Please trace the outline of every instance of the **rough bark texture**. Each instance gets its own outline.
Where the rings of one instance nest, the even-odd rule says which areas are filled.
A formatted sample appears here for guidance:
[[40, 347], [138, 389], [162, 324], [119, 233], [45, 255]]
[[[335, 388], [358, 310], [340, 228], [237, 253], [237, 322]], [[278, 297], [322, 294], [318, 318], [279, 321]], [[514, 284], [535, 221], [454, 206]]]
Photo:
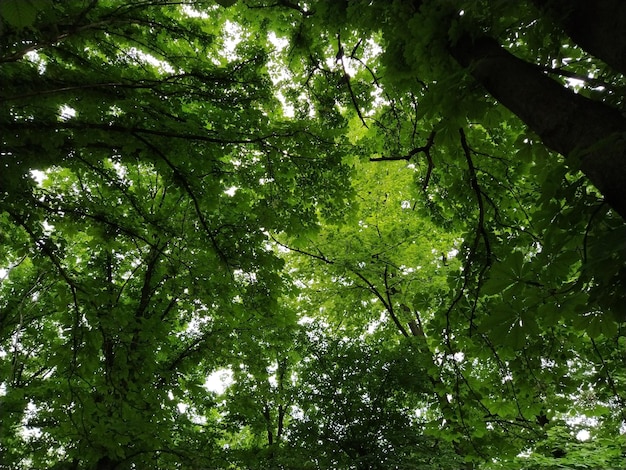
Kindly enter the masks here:
[[566, 34], [584, 50], [602, 60], [622, 74], [626, 74], [626, 2], [622, 0], [533, 0], [534, 4], [549, 14], [557, 24], [561, 25]]
[[626, 120], [619, 111], [602, 103], [588, 99], [569, 90], [544, 74], [539, 68], [512, 55], [491, 38], [473, 39], [467, 36], [449, 48], [451, 54], [491, 95], [525, 122], [542, 140], [547, 147], [566, 156], [573, 167], [579, 167], [603, 194], [607, 202], [626, 220]]

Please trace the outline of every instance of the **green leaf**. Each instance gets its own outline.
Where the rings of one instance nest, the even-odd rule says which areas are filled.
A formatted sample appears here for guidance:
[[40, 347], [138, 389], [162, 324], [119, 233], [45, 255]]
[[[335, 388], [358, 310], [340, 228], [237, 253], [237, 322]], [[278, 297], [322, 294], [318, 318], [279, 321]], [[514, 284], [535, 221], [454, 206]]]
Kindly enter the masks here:
[[0, 17], [10, 25], [18, 29], [22, 29], [33, 25], [35, 21], [37, 13], [42, 7], [42, 0], [3, 0], [0, 3]]
[[510, 274], [507, 270], [498, 268], [497, 266], [491, 269], [489, 278], [483, 285], [480, 292], [484, 295], [495, 295], [500, 294], [512, 286], [516, 282], [508, 275]]
[[504, 344], [510, 345], [514, 350], [522, 350], [526, 344], [527, 336], [527, 330], [524, 326], [519, 324], [517, 321], [508, 332], [505, 339]]

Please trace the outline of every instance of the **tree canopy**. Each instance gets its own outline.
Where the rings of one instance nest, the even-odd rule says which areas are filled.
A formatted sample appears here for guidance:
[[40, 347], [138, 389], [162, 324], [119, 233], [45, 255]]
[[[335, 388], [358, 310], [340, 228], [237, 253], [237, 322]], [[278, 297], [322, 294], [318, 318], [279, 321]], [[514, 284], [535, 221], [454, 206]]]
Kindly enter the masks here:
[[114, 470], [138, 468], [219, 469], [620, 469], [626, 461], [626, 159], [626, 4], [618, 0], [453, 0], [181, 0], [4, 0], [0, 1], [0, 453], [0, 468]]

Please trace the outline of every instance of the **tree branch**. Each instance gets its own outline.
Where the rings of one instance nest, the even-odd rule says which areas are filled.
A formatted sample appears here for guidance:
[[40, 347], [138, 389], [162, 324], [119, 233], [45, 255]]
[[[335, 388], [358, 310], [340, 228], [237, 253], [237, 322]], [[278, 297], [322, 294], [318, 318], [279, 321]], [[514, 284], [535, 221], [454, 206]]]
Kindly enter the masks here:
[[[377, 287], [366, 277], [360, 272], [355, 269], [349, 268], [345, 268], [350, 272], [359, 278], [367, 287], [381, 302], [389, 314], [392, 320], [403, 336], [408, 337], [410, 336], [399, 320], [394, 311], [390, 296], [390, 289], [388, 285], [387, 274], [387, 264], [385, 268], [384, 280], [386, 291], [384, 296]], [[281, 246], [290, 250], [321, 261], [327, 264], [335, 264], [335, 262], [322, 254], [318, 255], [299, 249], [291, 247], [278, 241], [272, 235], [272, 239]]]
[[474, 38], [467, 33], [454, 44], [449, 46], [450, 53], [462, 67], [496, 99], [515, 114], [532, 130], [537, 133], [547, 147], [566, 156], [570, 165], [581, 170], [600, 191], [614, 210], [626, 220], [626, 166], [623, 162], [626, 151], [626, 119], [619, 110], [599, 101], [595, 101], [577, 94], [546, 75], [540, 67], [516, 57], [503, 48], [495, 39], [487, 37]]
[[433, 149], [436, 133], [433, 129], [429, 135], [426, 143], [423, 147], [418, 147], [413, 149], [405, 155], [393, 156], [372, 157], [368, 160], [371, 162], [394, 161], [398, 161], [402, 160], [409, 161], [416, 155], [419, 153], [424, 153], [428, 162], [428, 166], [422, 189], [426, 190], [430, 180], [434, 166], [434, 164], [431, 153], [432, 147]]
[[364, 127], [369, 128], [363, 116], [359, 106], [354, 92], [351, 85], [350, 76], [346, 70], [344, 59], [344, 49], [340, 39], [340, 33], [337, 34], [338, 48], [337, 59], [340, 63], [343, 71], [343, 81], [347, 86], [351, 99], [351, 100], [359, 118], [364, 126]]
[[232, 267], [230, 262], [220, 247], [214, 234], [204, 216], [198, 199], [186, 178], [181, 172], [169, 159], [161, 150], [149, 141], [141, 136], [133, 133], [135, 137], [146, 145], [160, 157], [174, 173], [191, 199], [193, 203], [196, 213], [201, 224], [209, 238], [217, 255], [226, 268], [230, 271]]

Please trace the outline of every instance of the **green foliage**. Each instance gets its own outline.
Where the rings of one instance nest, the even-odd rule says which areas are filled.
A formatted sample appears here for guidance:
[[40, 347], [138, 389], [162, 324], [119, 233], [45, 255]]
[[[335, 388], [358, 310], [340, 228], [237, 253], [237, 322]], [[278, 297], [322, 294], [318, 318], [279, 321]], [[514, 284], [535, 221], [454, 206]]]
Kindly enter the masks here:
[[50, 3], [46, 0], [26, 0], [22, 1], [12, 0], [5, 0], [0, 5], [0, 16], [7, 25], [19, 29], [32, 26], [35, 22], [38, 13], [46, 7]]
[[[305, 469], [530, 469], [623, 468], [626, 385], [624, 222], [615, 203], [590, 183], [580, 155], [557, 155], [507, 107], [504, 97], [487, 95], [451, 50], [487, 35], [564, 88], [575, 87], [567, 79], [582, 78], [576, 94], [621, 112], [625, 77], [564, 35], [558, 19], [527, 1], [351, 1], [275, 2], [218, 0], [121, 2], [91, 1], [4, 0], [0, 2], [0, 396], [0, 468], [124, 469], [128, 468]], [[220, 389], [207, 378], [226, 370], [233, 378]], [[622, 144], [614, 138], [600, 141], [608, 155]]]

